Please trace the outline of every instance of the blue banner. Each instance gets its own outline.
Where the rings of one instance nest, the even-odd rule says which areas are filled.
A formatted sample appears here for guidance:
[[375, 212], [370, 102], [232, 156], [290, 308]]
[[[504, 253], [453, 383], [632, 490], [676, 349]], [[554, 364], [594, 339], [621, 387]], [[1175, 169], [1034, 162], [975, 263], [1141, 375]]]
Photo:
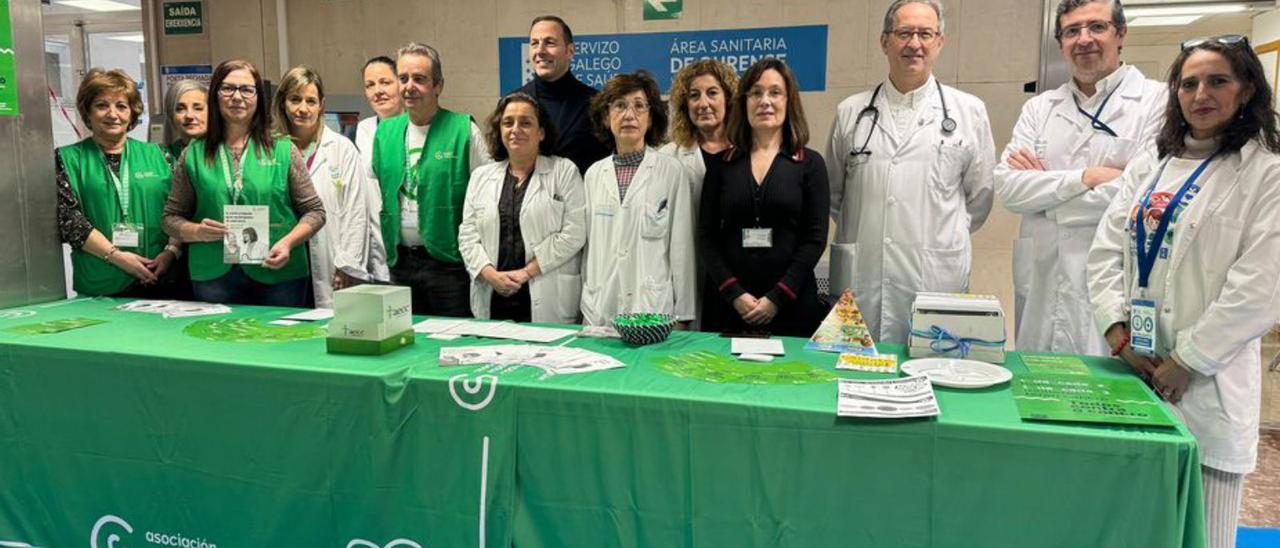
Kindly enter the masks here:
[[[761, 58], [774, 57], [784, 60], [795, 73], [801, 91], [824, 91], [826, 86], [827, 46], [828, 26], [823, 25], [744, 29], [575, 36], [576, 50], [571, 71], [579, 80], [600, 90], [608, 79], [617, 74], [643, 69], [653, 73], [664, 93], [669, 90], [673, 76], [685, 65], [700, 59], [709, 58], [720, 60], [742, 73]], [[533, 79], [534, 73], [530, 62], [527, 36], [499, 38], [500, 76], [500, 93], [511, 92]]]

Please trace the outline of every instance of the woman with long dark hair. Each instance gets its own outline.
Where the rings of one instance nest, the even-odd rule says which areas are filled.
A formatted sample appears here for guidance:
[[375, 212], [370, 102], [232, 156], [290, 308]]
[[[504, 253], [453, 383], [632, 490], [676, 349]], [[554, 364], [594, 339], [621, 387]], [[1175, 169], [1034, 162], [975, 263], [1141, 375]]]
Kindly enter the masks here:
[[[171, 236], [190, 243], [189, 266], [196, 298], [209, 302], [305, 307], [312, 303], [307, 254], [293, 254], [293, 249], [305, 243], [325, 222], [325, 210], [313, 187], [302, 155], [287, 137], [276, 138], [271, 136], [265, 84], [256, 68], [246, 60], [231, 60], [221, 63], [212, 74], [210, 92], [217, 98], [216, 106], [209, 109], [207, 135], [190, 143], [180, 158], [165, 211], [165, 229]], [[266, 206], [269, 223], [269, 252], [261, 264], [227, 264], [223, 246], [229, 230], [223, 219], [227, 211], [245, 212], [244, 206]]]
[[1105, 214], [1089, 255], [1089, 283], [1095, 321], [1116, 354], [1153, 387], [1182, 418], [1200, 445], [1208, 539], [1210, 547], [1233, 547], [1244, 475], [1256, 468], [1261, 391], [1260, 339], [1280, 318], [1280, 136], [1271, 90], [1259, 61], [1244, 36], [1228, 35], [1185, 42], [1168, 75], [1169, 98], [1155, 152], [1132, 162], [1122, 176], [1120, 193]]
[[732, 104], [727, 133], [734, 146], [723, 154], [724, 162], [709, 163], [702, 191], [698, 225], [701, 263], [707, 276], [701, 317], [704, 331], [767, 331], [778, 335], [810, 336], [817, 327], [824, 312], [818, 298], [814, 269], [826, 246], [830, 202], [826, 168], [821, 155], [806, 147], [809, 132], [795, 77], [783, 61], [769, 58], [756, 62], [744, 75]]

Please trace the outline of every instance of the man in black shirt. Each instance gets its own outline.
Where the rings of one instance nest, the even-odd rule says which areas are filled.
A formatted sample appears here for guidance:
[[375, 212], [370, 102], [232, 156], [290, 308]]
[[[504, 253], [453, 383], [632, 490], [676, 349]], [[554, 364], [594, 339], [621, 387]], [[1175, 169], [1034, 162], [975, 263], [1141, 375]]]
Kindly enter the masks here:
[[553, 147], [555, 155], [571, 159], [583, 175], [591, 164], [609, 155], [609, 149], [594, 136], [589, 108], [589, 103], [597, 90], [579, 81], [570, 71], [575, 49], [572, 32], [566, 23], [557, 16], [547, 15], [535, 18], [531, 24], [529, 50], [536, 77], [519, 90], [531, 95], [548, 110], [558, 138]]

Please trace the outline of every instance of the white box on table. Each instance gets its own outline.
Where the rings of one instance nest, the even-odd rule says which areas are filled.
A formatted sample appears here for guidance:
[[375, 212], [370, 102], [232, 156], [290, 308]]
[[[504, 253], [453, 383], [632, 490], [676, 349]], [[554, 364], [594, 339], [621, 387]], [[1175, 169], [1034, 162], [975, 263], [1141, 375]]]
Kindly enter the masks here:
[[338, 338], [374, 341], [379, 341], [412, 330], [411, 293], [409, 287], [365, 284], [334, 292], [334, 316], [329, 325], [329, 336]]
[[[909, 355], [913, 358], [936, 357], [960, 357], [959, 349], [943, 353], [936, 352], [932, 345], [937, 338], [932, 335], [933, 327], [941, 328], [957, 339], [972, 339], [966, 358], [985, 362], [1001, 364], [1005, 361], [1005, 342], [1007, 337], [1003, 309], [998, 299], [994, 296], [984, 295], [919, 292], [912, 308], [912, 333], [910, 339]], [[955, 340], [944, 338], [938, 343], [944, 347], [955, 345]], [[981, 344], [976, 341], [982, 341], [989, 344]]]

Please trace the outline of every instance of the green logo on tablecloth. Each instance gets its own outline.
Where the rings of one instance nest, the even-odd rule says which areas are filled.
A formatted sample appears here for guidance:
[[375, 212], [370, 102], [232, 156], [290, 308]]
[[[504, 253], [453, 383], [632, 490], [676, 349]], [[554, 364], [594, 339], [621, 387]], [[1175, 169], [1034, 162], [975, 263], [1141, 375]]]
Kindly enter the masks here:
[[163, 23], [164, 35], [199, 34], [203, 32], [202, 2], [197, 1], [190, 1], [186, 2], [171, 2], [164, 4]]
[[789, 362], [765, 364], [742, 362], [724, 355], [703, 351], [666, 357], [657, 365], [660, 370], [679, 377], [691, 378], [713, 383], [791, 385], [824, 383], [836, 381], [838, 377], [830, 371], [818, 369], [804, 362]]
[[201, 320], [188, 325], [183, 331], [186, 335], [215, 342], [259, 342], [268, 343], [297, 341], [324, 337], [326, 333], [325, 328], [311, 325], [280, 326], [266, 325], [255, 319], [222, 319], [218, 320]]
[[16, 75], [16, 55], [12, 36], [9, 9], [9, 0], [0, 0], [0, 116], [15, 116], [19, 114], [18, 90], [18, 83]]
[[683, 0], [645, 0], [643, 7], [643, 16], [644, 20], [667, 20], [680, 18], [683, 7]]

